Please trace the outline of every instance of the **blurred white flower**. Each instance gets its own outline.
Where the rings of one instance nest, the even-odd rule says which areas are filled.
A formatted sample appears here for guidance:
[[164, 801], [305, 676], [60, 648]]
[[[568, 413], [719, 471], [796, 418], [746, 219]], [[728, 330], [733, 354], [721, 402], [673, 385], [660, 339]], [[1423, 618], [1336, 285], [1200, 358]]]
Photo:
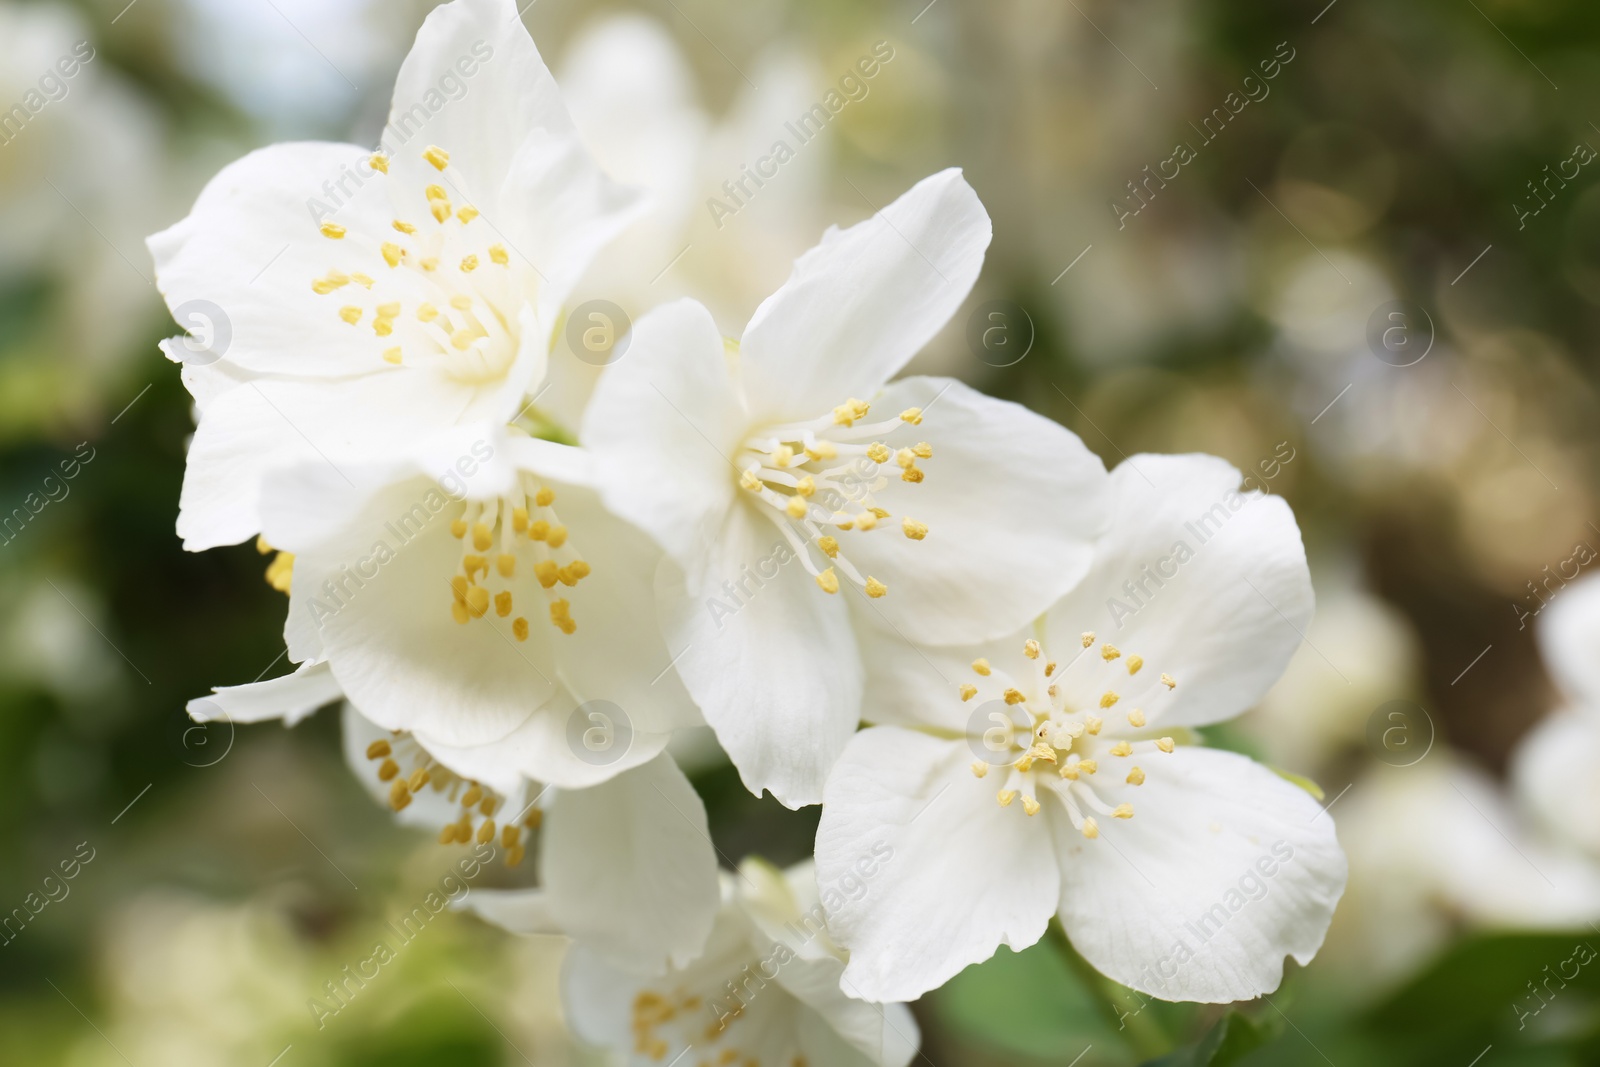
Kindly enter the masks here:
[[916, 1052], [920, 1036], [914, 1019], [903, 1003], [876, 1004], [850, 998], [839, 990], [845, 956], [828, 936], [812, 864], [804, 863], [783, 872], [757, 860], [745, 860], [737, 875], [722, 874], [722, 905], [705, 954], [690, 965], [648, 980], [617, 969], [581, 945], [568, 952], [562, 983], [570, 1026], [578, 1038], [607, 1049], [627, 1052], [630, 1067], [654, 1067], [683, 1058], [685, 1063], [817, 1065], [832, 1067], [906, 1067]]
[[1534, 832], [1515, 812], [1493, 780], [1440, 747], [1414, 767], [1374, 767], [1339, 805], [1340, 824], [1350, 863], [1350, 882], [1330, 939], [1330, 956], [1367, 976], [1399, 978], [1451, 939], [1463, 924], [1478, 929], [1569, 929], [1600, 917], [1600, 868]]
[[1214, 457], [1140, 455], [1113, 471], [1113, 515], [1087, 577], [1032, 626], [998, 642], [958, 649], [915, 648], [889, 636], [865, 651], [870, 673], [865, 716], [881, 724], [855, 735], [828, 781], [816, 847], [818, 875], [826, 884], [873, 840], [888, 840], [897, 858], [880, 887], [829, 912], [830, 926], [851, 955], [846, 987], [869, 997], [910, 1000], [1006, 945], [1019, 949], [1035, 943], [1056, 913], [1075, 948], [1100, 971], [1127, 986], [1163, 999], [1225, 1002], [1251, 999], [1278, 987], [1286, 953], [1306, 964], [1320, 947], [1347, 874], [1331, 820], [1305, 791], [1243, 756], [1190, 744], [1189, 728], [1229, 719], [1251, 704], [1282, 674], [1313, 611], [1312, 589], [1297, 525], [1281, 498], [1239, 493], [1240, 472]]
[[205, 327], [203, 342], [178, 337], [163, 346], [170, 359], [187, 363], [183, 378], [198, 403], [200, 423], [189, 454], [177, 528], [192, 551], [239, 541], [258, 531], [260, 479], [269, 467], [297, 459], [381, 453], [435, 429], [480, 419], [503, 423], [518, 417], [545, 374], [549, 345], [562, 302], [594, 253], [628, 218], [635, 199], [609, 183], [583, 149], [550, 76], [509, 0], [455, 0], [430, 14], [398, 76], [382, 152], [370, 153], [350, 145], [303, 143], [264, 148], [229, 166], [210, 183], [188, 218], [149, 240], [163, 293], [180, 324]]
[[1516, 793], [1548, 830], [1600, 861], [1600, 741], [1600, 576], [1589, 575], [1561, 590], [1540, 613], [1535, 626], [1545, 664], [1568, 702], [1533, 728], [1514, 753], [1511, 772]]
[[[824, 777], [860, 720], [862, 672], [854, 631], [870, 615], [930, 644], [980, 640], [1011, 631], [1042, 610], [1084, 572], [1091, 541], [1103, 521], [1104, 468], [1072, 434], [1025, 409], [979, 395], [955, 381], [916, 378], [885, 384], [952, 316], [977, 277], [990, 236], [987, 214], [957, 170], [928, 177], [874, 218], [842, 231], [833, 229], [796, 263], [791, 279], [762, 305], [737, 344], [726, 342], [703, 305], [680, 300], [641, 320], [626, 358], [603, 376], [585, 417], [580, 440], [594, 452], [606, 505], [654, 535], [683, 573], [663, 576], [661, 617], [679, 672], [750, 789], [794, 806], [819, 802]], [[926, 420], [931, 444], [909, 433]], [[869, 405], [888, 415], [869, 420]]]

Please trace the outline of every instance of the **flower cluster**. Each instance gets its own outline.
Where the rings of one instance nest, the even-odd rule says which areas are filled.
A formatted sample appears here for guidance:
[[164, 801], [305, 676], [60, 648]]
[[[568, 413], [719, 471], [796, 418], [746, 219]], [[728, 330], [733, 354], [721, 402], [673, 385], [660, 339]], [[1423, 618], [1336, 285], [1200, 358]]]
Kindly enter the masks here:
[[[471, 96], [430, 116], [422, 137], [388, 153], [335, 144], [278, 144], [223, 169], [182, 222], [149, 240], [168, 304], [208, 301], [232, 322], [231, 346], [182, 370], [198, 409], [177, 526], [190, 550], [256, 539], [289, 600], [285, 636], [294, 673], [195, 700], [194, 716], [293, 721], [340, 700], [347, 758], [377, 799], [451, 848], [496, 843], [512, 867], [534, 855], [535, 886], [471, 897], [476, 911], [511, 930], [570, 936], [568, 1008], [576, 1033], [651, 1062], [858, 1063], [904, 1066], [917, 1048], [909, 1001], [1004, 945], [1032, 945], [1055, 915], [1080, 953], [1109, 977], [1161, 998], [1232, 1002], [1276, 988], [1287, 954], [1305, 963], [1318, 950], [1346, 874], [1330, 819], [1301, 787], [1240, 755], [1201, 747], [1198, 729], [1249, 707], [1281, 673], [1312, 612], [1312, 592], [1298, 528], [1281, 499], [1239, 490], [1240, 472], [1209, 456], [1133, 456], [1111, 473], [1061, 425], [949, 379], [895, 376], [949, 322], [976, 283], [992, 233], [987, 212], [958, 169], [932, 174], [864, 223], [827, 232], [733, 340], [698, 301], [675, 300], [642, 317], [575, 417], [541, 404], [569, 299], [596, 253], [643, 210], [593, 162], [511, 0], [456, 0], [431, 13], [398, 77], [396, 108], [420, 96], [463, 54], [484, 55]], [[782, 872], [753, 860], [720, 874], [703, 803], [667, 747], [679, 730], [708, 724], [749, 789], [793, 807], [822, 803], [815, 862]], [[373, 175], [332, 213], [306, 211], [329, 177], [353, 166]]]

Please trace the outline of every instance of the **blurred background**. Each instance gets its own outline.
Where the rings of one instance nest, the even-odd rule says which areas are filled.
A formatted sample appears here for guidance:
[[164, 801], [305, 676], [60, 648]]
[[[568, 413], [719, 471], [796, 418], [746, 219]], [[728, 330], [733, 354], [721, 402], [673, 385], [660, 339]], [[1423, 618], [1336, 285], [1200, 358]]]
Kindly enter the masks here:
[[[657, 213], [598, 264], [586, 288], [638, 313], [692, 292], [734, 333], [827, 224], [858, 222], [932, 170], [961, 165], [995, 219], [995, 239], [977, 292], [916, 368], [956, 376], [1061, 420], [1112, 466], [1138, 451], [1216, 452], [1293, 506], [1308, 545], [1320, 607], [1306, 646], [1262, 706], [1209, 737], [1318, 783], [1351, 859], [1351, 884], [1322, 955], [1228, 1023], [1249, 1064], [1600, 1064], [1600, 965], [1566, 972], [1600, 936], [1594, 763], [1550, 785], [1569, 822], [1544, 818], [1510, 774], [1528, 731], [1584, 696], [1558, 687], [1537, 642], [1546, 607], [1600, 558], [1596, 474], [1600, 232], [1600, 8], [1575, 0], [1302, 0], [1269, 6], [1236, 0], [644, 0], [628, 3], [532, 0], [523, 15], [594, 151], [616, 176], [656, 193]], [[156, 293], [142, 237], [179, 219], [221, 165], [273, 140], [377, 141], [395, 72], [429, 5], [421, 0], [0, 0], [0, 171], [0, 521], [0, 912], [25, 906], [34, 918], [0, 938], [0, 1063], [99, 1066], [606, 1063], [565, 1035], [556, 994], [561, 944], [505, 937], [466, 916], [444, 915], [369, 995], [319, 1028], [307, 1003], [446, 870], [432, 837], [397, 828], [344, 769], [331, 710], [295, 729], [190, 725], [183, 704], [213, 687], [284, 673], [281, 598], [253, 545], [185, 555], [173, 531], [190, 418], [189, 398], [155, 343], [175, 330]], [[1098, 1012], [1078, 978], [1044, 945], [972, 968], [916, 1006], [929, 1065], [1136, 1064], [1129, 1026], [1174, 1045], [1200, 1040], [1226, 1009], [1159, 1005], [1119, 992], [1125, 1017]], [[724, 855], [805, 856], [817, 816], [752, 799], [713, 752], [689, 760]], [[751, 197], [723, 190], [833, 88], [847, 104]], [[840, 86], [870, 54], [878, 73]]]

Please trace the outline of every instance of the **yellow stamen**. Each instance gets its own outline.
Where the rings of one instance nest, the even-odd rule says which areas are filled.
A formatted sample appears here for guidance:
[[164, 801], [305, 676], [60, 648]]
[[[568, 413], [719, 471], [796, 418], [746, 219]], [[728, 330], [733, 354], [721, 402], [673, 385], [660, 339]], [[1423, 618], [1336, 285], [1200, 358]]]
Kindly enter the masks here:
[[330, 239], [342, 239], [347, 235], [347, 231], [345, 227], [330, 221], [322, 223], [320, 230], [322, 235]]
[[389, 741], [384, 739], [380, 739], [372, 742], [368, 747], [366, 751], [366, 757], [370, 760], [385, 757], [391, 754], [392, 749]]
[[1160, 682], [1171, 690], [1175, 688], [1176, 684], [1175, 680], [1168, 674], [1162, 673], [1160, 677]]
[[989, 676], [992, 670], [990, 665], [986, 658], [980, 658], [973, 661], [972, 666], [973, 671], [981, 676]]
[[1096, 635], [1092, 632], [1084, 632], [1081, 636], [1082, 647], [1086, 649], [1092, 646]]
[[439, 171], [445, 170], [449, 163], [450, 155], [446, 150], [431, 144], [423, 153], [423, 157]]
[[922, 421], [922, 409], [917, 407], [912, 407], [901, 412], [899, 416], [900, 420], [913, 425], [920, 425]]
[[905, 536], [910, 539], [919, 541], [925, 538], [929, 529], [927, 525], [907, 517], [902, 519], [902, 529]]
[[393, 228], [397, 231], [406, 234], [416, 234], [416, 227], [412, 224], [397, 219], [392, 222]]
[[1113, 756], [1124, 757], [1130, 756], [1132, 752], [1131, 746], [1126, 740], [1116, 742], [1109, 750]]
[[839, 589], [839, 583], [834, 568], [829, 567], [817, 576], [816, 581], [819, 587], [825, 592], [831, 594], [837, 593]]
[[1135, 708], [1130, 711], [1127, 716], [1130, 726], [1137, 728], [1141, 728], [1146, 725], [1146, 718], [1141, 709]]
[[1161, 737], [1156, 743], [1158, 748], [1165, 753], [1172, 753], [1175, 748], [1175, 743], [1172, 737]]
[[1008, 808], [1018, 795], [1017, 791], [1011, 790], [1002, 790], [997, 795], [997, 800], [1000, 806]]
[[1108, 709], [1117, 703], [1120, 699], [1119, 695], [1112, 691], [1108, 691], [1102, 695], [1099, 701], [1099, 706], [1104, 709]]
[[1116, 806], [1112, 813], [1113, 817], [1121, 819], [1130, 819], [1134, 816], [1132, 804], [1124, 803]]
[[1039, 812], [1040, 808], [1039, 802], [1031, 796], [1023, 795], [1022, 802], [1025, 813], [1029, 816], [1034, 816]]
[[1099, 835], [1099, 829], [1096, 820], [1092, 817], [1086, 817], [1081, 827], [1081, 831], [1084, 837], [1090, 839], [1096, 839]]
[[1126, 778], [1128, 784], [1137, 786], [1143, 784], [1145, 780], [1145, 774], [1140, 767], [1134, 766], [1130, 771]]
[[1142, 657], [1135, 655], [1130, 655], [1127, 660], [1127, 670], [1130, 675], [1136, 674], [1142, 667], [1144, 663]]
[[510, 262], [507, 251], [501, 244], [493, 244], [488, 250], [491, 261], [498, 265], [506, 265]]
[[974, 776], [981, 779], [987, 775], [989, 768], [988, 764], [981, 761], [974, 761], [971, 765], [971, 770]]
[[1109, 643], [1102, 644], [1101, 654], [1104, 661], [1110, 661], [1120, 657], [1121, 653], [1119, 649]]
[[1027, 658], [1037, 660], [1041, 653], [1041, 647], [1038, 641], [1034, 639], [1029, 639], [1025, 641], [1023, 650], [1024, 654]]
[[401, 347], [396, 346], [383, 351], [383, 359], [388, 363], [397, 365], [401, 363], [403, 356]]
[[977, 687], [970, 684], [961, 684], [959, 692], [963, 702], [969, 701], [978, 692]]

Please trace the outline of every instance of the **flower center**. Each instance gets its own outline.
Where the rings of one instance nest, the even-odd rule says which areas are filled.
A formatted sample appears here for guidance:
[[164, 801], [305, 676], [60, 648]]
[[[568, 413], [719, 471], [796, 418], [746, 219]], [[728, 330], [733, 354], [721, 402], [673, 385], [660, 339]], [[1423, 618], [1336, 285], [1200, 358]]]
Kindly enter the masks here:
[[458, 572], [450, 581], [452, 592], [451, 615], [460, 624], [487, 617], [491, 610], [497, 618], [511, 618], [510, 629], [517, 642], [529, 638], [528, 618], [512, 613], [517, 609], [513, 589], [520, 581], [526, 590], [536, 583], [547, 603], [550, 622], [565, 635], [576, 632], [568, 601], [556, 591], [557, 585], [572, 587], [591, 573], [591, 568], [570, 543], [567, 528], [561, 524], [554, 507], [555, 492], [544, 485], [535, 490], [526, 475], [515, 496], [484, 502], [468, 502], [462, 515], [451, 522], [451, 534], [464, 543]]
[[[878, 529], [893, 516], [874, 497], [889, 485], [892, 462], [902, 482], [919, 484], [925, 476], [916, 461], [931, 458], [933, 449], [926, 441], [893, 450], [882, 438], [904, 427], [922, 424], [922, 409], [911, 407], [893, 419], [858, 425], [869, 413], [869, 404], [853, 398], [819, 419], [768, 427], [742, 442], [738, 463], [741, 487], [764, 506], [759, 509], [780, 528], [807, 570], [826, 594], [838, 593], [840, 572], [872, 598], [885, 596], [888, 587], [875, 577], [864, 575], [851, 562], [837, 535], [861, 536]], [[899, 525], [904, 537], [919, 541], [928, 535], [928, 525], [903, 516]]]
[[[447, 793], [449, 802], [460, 806], [459, 818], [442, 827], [438, 839], [440, 844], [488, 844], [496, 838], [495, 814], [504, 804], [504, 798], [475, 781], [462, 778], [435, 760], [408, 734], [399, 731], [389, 739], [374, 740], [366, 749], [368, 761], [381, 761], [376, 772], [379, 782], [389, 783], [389, 805], [396, 813], [410, 804], [414, 795], [429, 787], [436, 793]], [[524, 829], [531, 835], [542, 823], [542, 810], [531, 806], [520, 817], [520, 823], [509, 822], [499, 829], [500, 844], [506, 851], [506, 862], [509, 867], [519, 866], [525, 856]], [[402, 774], [402, 761], [411, 764], [412, 771]], [[474, 827], [474, 816], [481, 816], [481, 820]]]
[[[423, 189], [416, 222], [395, 218], [391, 235], [360, 233], [331, 221], [321, 223], [320, 234], [347, 247], [346, 269], [334, 269], [310, 282], [315, 293], [345, 300], [336, 311], [377, 358], [394, 365], [432, 363], [463, 382], [487, 382], [500, 378], [515, 360], [519, 344], [518, 312], [536, 283], [536, 272], [513, 264], [504, 243], [489, 243], [491, 223], [479, 222], [480, 212], [468, 202], [456, 208], [446, 187], [432, 183]], [[443, 175], [449, 164], [449, 153], [433, 145], [422, 156]], [[464, 201], [464, 176], [454, 170], [445, 179]], [[380, 153], [369, 158], [372, 169], [388, 176], [389, 159]]]
[[[755, 982], [748, 974], [756, 968], [752, 966], [733, 974], [725, 983], [727, 992], [712, 990], [709, 999], [680, 985], [670, 993], [646, 989], [637, 994], [632, 1005], [631, 1027], [634, 1037], [634, 1053], [667, 1064], [676, 1045], [697, 1050], [702, 1055], [695, 1063], [715, 1067], [762, 1067], [754, 1055], [727, 1042], [725, 1035], [745, 1013], [745, 1000], [755, 996], [748, 987], [741, 994], [740, 979]], [[808, 1067], [804, 1057], [796, 1054], [785, 1067]], [[700, 1022], [708, 1017], [711, 1021], [702, 1028]], [[769, 980], [761, 980], [763, 988]]]
[[[972, 763], [972, 774], [983, 779], [994, 766], [1005, 774], [996, 800], [1006, 808], [1019, 799], [1027, 816], [1039, 813], [1041, 792], [1053, 795], [1063, 804], [1075, 827], [1088, 839], [1101, 834], [1097, 816], [1131, 820], [1135, 811], [1130, 803], [1108, 804], [1099, 793], [1115, 788], [1117, 778], [1130, 787], [1144, 784], [1146, 773], [1133, 757], [1173, 753], [1176, 744], [1171, 736], [1156, 736], [1142, 708], [1114, 711], [1123, 698], [1115, 691], [1120, 677], [1132, 677], [1144, 668], [1144, 660], [1105, 643], [1094, 653], [1095, 634], [1083, 633], [1080, 648], [1064, 667], [1048, 657], [1040, 641], [1030, 639], [1024, 643], [1024, 655], [1035, 665], [1031, 678], [1013, 679], [981, 657], [971, 665], [978, 683], [962, 683], [959, 694], [963, 703], [981, 695], [997, 706], [986, 715], [990, 726], [974, 739], [990, 756]], [[1068, 685], [1075, 693], [1101, 692], [1091, 706], [1074, 707], [1064, 692]], [[1168, 674], [1159, 677], [1169, 693], [1177, 684]]]

